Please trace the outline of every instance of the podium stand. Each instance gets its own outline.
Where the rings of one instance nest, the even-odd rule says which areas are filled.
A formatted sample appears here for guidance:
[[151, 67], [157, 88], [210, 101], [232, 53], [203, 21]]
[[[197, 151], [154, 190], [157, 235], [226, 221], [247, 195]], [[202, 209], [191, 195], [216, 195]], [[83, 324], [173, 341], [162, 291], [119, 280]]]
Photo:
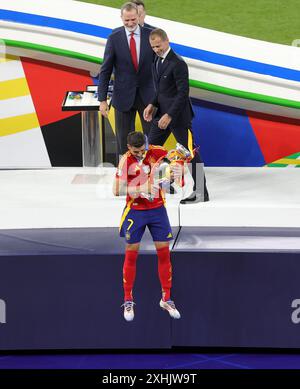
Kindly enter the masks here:
[[103, 163], [104, 159], [105, 151], [104, 127], [102, 117], [99, 122], [99, 102], [96, 93], [93, 91], [68, 91], [65, 96], [62, 106], [62, 111], [81, 111], [82, 123], [82, 151], [83, 167], [96, 167]]

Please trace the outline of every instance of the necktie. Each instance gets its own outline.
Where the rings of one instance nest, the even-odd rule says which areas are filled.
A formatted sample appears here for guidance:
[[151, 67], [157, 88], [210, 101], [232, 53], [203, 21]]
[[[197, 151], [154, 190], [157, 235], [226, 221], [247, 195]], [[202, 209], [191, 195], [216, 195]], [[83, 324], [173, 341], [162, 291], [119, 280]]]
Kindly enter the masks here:
[[137, 57], [136, 42], [134, 36], [134, 32], [131, 32], [130, 41], [130, 49], [132, 60], [134, 66], [136, 71], [138, 70], [138, 62]]
[[157, 74], [160, 75], [161, 70], [162, 66], [162, 62], [163, 58], [162, 57], [158, 57], [157, 63], [156, 66]]

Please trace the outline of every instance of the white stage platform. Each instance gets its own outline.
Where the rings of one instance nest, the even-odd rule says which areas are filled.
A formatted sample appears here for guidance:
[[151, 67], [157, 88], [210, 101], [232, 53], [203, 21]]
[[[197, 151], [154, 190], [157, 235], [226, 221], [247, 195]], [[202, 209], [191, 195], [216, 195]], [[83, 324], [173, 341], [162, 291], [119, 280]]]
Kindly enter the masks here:
[[201, 203], [190, 205], [185, 205], [180, 207], [180, 226], [204, 226], [237, 227], [300, 227], [300, 169], [296, 168], [247, 168], [206, 168], [207, 183], [210, 195], [211, 201], [207, 203]]
[[[0, 171], [0, 229], [45, 228], [58, 228], [115, 227], [119, 226], [121, 215], [125, 205], [125, 197], [114, 197], [112, 193], [112, 185], [115, 168], [53, 168], [42, 170], [10, 170]], [[172, 226], [179, 226], [179, 200], [173, 199], [168, 203], [168, 212]]]
[[[112, 181], [115, 169], [111, 168], [54, 168], [45, 170], [0, 170], [0, 229], [47, 228], [86, 227], [117, 227], [125, 204], [124, 196], [117, 198], [112, 195]], [[179, 205], [181, 193], [171, 196], [167, 194], [167, 208], [172, 226], [235, 227], [268, 227], [293, 228], [300, 227], [300, 169], [276, 168], [215, 168], [205, 168], [211, 202], [183, 205]]]

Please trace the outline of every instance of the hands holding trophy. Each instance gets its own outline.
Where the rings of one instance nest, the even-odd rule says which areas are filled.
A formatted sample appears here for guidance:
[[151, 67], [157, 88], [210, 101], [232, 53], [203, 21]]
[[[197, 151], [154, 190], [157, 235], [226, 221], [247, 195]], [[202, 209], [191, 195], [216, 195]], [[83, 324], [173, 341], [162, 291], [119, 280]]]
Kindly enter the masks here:
[[181, 186], [183, 186], [183, 182], [184, 164], [190, 162], [193, 157], [192, 153], [181, 144], [177, 143], [176, 148], [169, 151], [167, 156], [163, 157], [156, 162], [151, 169], [150, 180], [152, 190], [150, 194], [142, 193], [143, 197], [147, 198], [149, 201], [153, 201], [154, 198], [159, 189], [165, 189], [169, 186], [175, 181]]

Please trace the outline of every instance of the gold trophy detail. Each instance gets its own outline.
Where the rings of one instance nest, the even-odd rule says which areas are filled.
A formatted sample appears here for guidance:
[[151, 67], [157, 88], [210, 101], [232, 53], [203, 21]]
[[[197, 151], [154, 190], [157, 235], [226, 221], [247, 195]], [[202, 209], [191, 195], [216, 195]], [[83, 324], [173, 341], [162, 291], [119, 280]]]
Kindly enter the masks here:
[[[153, 166], [151, 170], [150, 179], [150, 184], [157, 188], [164, 189], [174, 182], [174, 175], [178, 175], [175, 180], [179, 181], [179, 185], [182, 186], [182, 178], [183, 174], [184, 164], [190, 162], [193, 157], [194, 151], [192, 153], [182, 145], [178, 142], [175, 149], [170, 150], [166, 156], [159, 159]], [[154, 195], [142, 192], [141, 195], [150, 201], [154, 201]]]

